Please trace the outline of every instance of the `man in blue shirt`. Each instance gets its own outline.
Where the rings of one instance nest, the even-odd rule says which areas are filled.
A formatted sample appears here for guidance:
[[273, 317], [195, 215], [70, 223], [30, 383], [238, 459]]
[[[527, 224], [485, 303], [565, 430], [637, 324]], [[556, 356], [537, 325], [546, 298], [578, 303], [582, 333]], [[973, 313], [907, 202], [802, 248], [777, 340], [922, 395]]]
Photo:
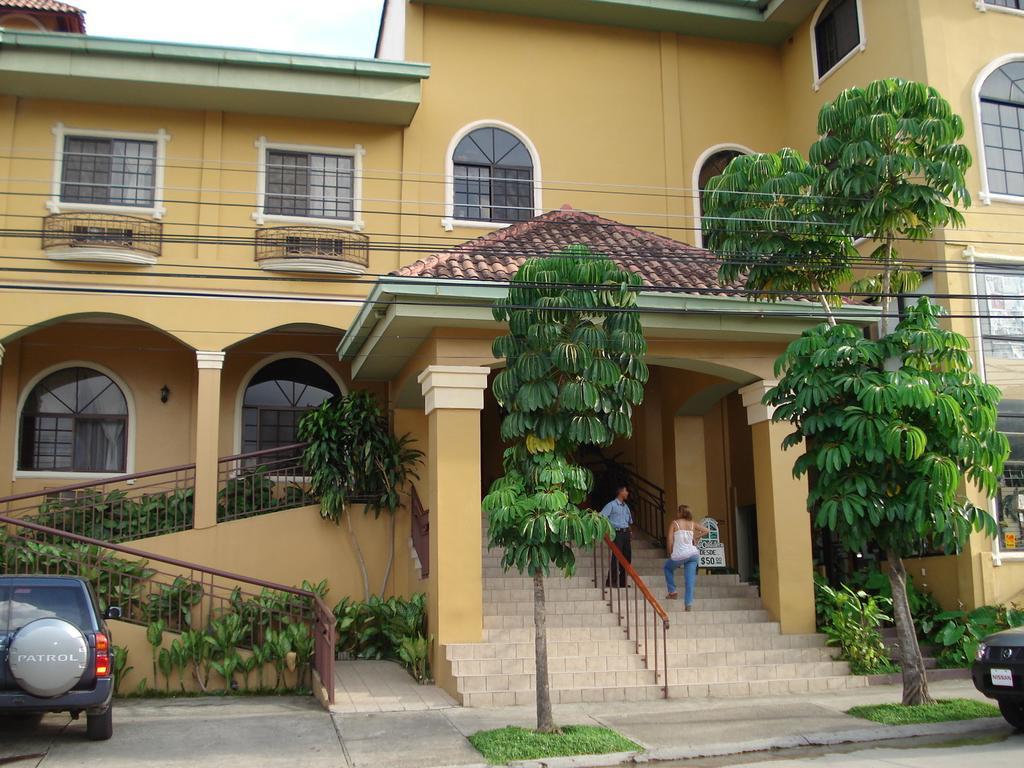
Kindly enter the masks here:
[[[615, 532], [614, 542], [624, 556], [627, 562], [631, 562], [631, 540], [630, 527], [634, 521], [630, 508], [626, 503], [629, 493], [627, 486], [620, 484], [616, 489], [616, 497], [608, 502], [601, 511], [601, 515], [608, 519]], [[613, 554], [610, 560], [609, 573], [605, 586], [616, 587], [627, 587], [626, 571]]]

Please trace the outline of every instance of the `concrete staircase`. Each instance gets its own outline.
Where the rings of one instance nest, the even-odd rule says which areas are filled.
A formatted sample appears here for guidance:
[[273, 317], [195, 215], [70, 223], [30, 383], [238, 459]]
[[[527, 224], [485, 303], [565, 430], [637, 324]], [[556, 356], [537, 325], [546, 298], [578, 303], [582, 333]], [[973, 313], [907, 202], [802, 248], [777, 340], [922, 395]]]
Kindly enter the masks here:
[[[847, 663], [837, 661], [822, 635], [783, 635], [764, 609], [756, 588], [740, 582], [736, 575], [698, 575], [695, 610], [685, 614], [681, 601], [661, 600], [665, 592], [662, 573], [663, 549], [635, 538], [632, 564], [671, 615], [666, 652], [669, 697], [765, 696], [823, 691], [866, 686], [867, 679], [850, 676]], [[617, 613], [594, 585], [592, 554], [579, 553], [577, 574], [572, 578], [552, 577], [546, 580], [549, 669], [553, 703], [650, 700], [664, 697], [664, 679], [655, 675], [653, 658], [645, 663], [642, 642], [628, 639]], [[484, 642], [445, 646], [463, 706], [492, 707], [534, 703], [533, 580], [501, 570], [499, 553], [484, 553]], [[660, 640], [657, 654], [664, 659]]]

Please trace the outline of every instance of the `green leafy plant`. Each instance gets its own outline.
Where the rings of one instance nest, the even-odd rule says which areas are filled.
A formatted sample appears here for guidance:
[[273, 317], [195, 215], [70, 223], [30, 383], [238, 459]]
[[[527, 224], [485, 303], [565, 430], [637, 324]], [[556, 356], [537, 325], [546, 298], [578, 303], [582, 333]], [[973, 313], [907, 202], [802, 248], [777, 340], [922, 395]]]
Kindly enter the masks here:
[[581, 445], [610, 446], [616, 437], [631, 436], [633, 408], [641, 403], [649, 372], [643, 360], [647, 348], [635, 307], [640, 277], [581, 247], [571, 247], [556, 257], [528, 259], [513, 278], [507, 297], [494, 303], [493, 318], [508, 325], [508, 333], [494, 340], [493, 353], [507, 364], [494, 380], [493, 393], [506, 413], [499, 433], [509, 445], [503, 456], [504, 475], [493, 483], [482, 505], [488, 517], [489, 545], [503, 550], [502, 567], [529, 574], [533, 578], [536, 636], [537, 730], [554, 731], [548, 680], [545, 616], [544, 577], [552, 567], [570, 576], [575, 568], [574, 547], [590, 548], [611, 530], [606, 520], [593, 510], [581, 508], [594, 481], [590, 471], [574, 462]]
[[280, 630], [268, 629], [265, 634], [264, 645], [269, 653], [269, 659], [274, 665], [276, 673], [274, 688], [280, 690], [284, 685], [285, 681], [284, 672], [288, 662], [288, 655], [293, 653], [292, 636], [284, 629]]
[[152, 622], [147, 626], [146, 633], [147, 640], [151, 646], [154, 685], [156, 685], [158, 679], [157, 675], [159, 651], [162, 645], [165, 626], [165, 622], [161, 619]]
[[203, 632], [196, 630], [187, 630], [181, 634], [180, 638], [185, 667], [190, 669], [192, 676], [200, 691], [206, 692], [208, 688], [210, 667], [210, 647]]
[[120, 687], [124, 679], [134, 668], [134, 667], [127, 664], [129, 651], [125, 646], [112, 645], [112, 671], [114, 690], [114, 695], [119, 695], [120, 691]]
[[836, 531], [844, 545], [856, 551], [877, 545], [886, 552], [904, 679], [904, 704], [920, 703], [929, 698], [914, 620], [908, 604], [903, 556], [916, 552], [922, 539], [945, 551], [955, 552], [973, 531], [996, 532], [993, 518], [963, 497], [960, 484], [965, 477], [985, 493], [994, 495], [1010, 446], [995, 426], [999, 390], [982, 382], [972, 369], [968, 340], [939, 326], [939, 308], [923, 297], [891, 334], [879, 340], [866, 339], [860, 330], [848, 325], [820, 326], [804, 332], [777, 362], [780, 383], [767, 394], [765, 402], [777, 407], [773, 419], [791, 423], [796, 430], [783, 442], [786, 448], [805, 442], [807, 452], [796, 460], [795, 474], [814, 473], [808, 500], [817, 525]]
[[429, 660], [430, 647], [433, 641], [433, 637], [427, 638], [421, 635], [403, 637], [398, 648], [398, 656], [417, 682], [424, 683], [430, 679]]
[[[186, 669], [189, 662], [189, 655], [181, 639], [179, 638], [172, 640], [169, 650], [169, 660], [172, 667], [178, 671], [179, 685], [182, 692], [186, 691], [185, 690]], [[168, 688], [169, 686], [169, 676], [168, 674]]]
[[[170, 689], [171, 677], [175, 667], [175, 658], [171, 650], [166, 648], [161, 648], [157, 655], [157, 665], [164, 680], [165, 688], [165, 692], [169, 692]], [[154, 679], [154, 686], [158, 683]]]
[[828, 644], [839, 647], [843, 659], [849, 662], [851, 671], [858, 675], [872, 675], [895, 671], [896, 667], [888, 657], [880, 631], [880, 626], [892, 618], [884, 612], [891, 604], [891, 599], [869, 595], [863, 590], [854, 590], [845, 585], [837, 590], [818, 582], [816, 591], [823, 616], [820, 629], [828, 638]]
[[250, 633], [250, 629], [243, 621], [243, 617], [236, 613], [228, 613], [210, 622], [204, 639], [209, 649], [210, 665], [224, 680], [226, 691], [231, 688], [234, 678], [234, 673], [242, 663], [237, 648], [242, 642], [246, 635]]
[[970, 612], [961, 610], [944, 612], [936, 616], [936, 628], [932, 638], [941, 649], [938, 658], [939, 666], [961, 668], [970, 666], [974, 659], [980, 643], [985, 637], [996, 632], [1011, 628], [1024, 626], [1024, 611], [1011, 606], [1000, 605], [998, 606], [982, 606]]
[[416, 467], [422, 460], [422, 452], [412, 447], [412, 439], [407, 435], [396, 437], [390, 429], [386, 417], [372, 393], [359, 391], [333, 398], [305, 414], [299, 423], [297, 433], [306, 444], [303, 455], [303, 462], [310, 477], [311, 490], [320, 499], [322, 516], [337, 522], [344, 517], [362, 577], [365, 599], [369, 599], [371, 593], [365, 560], [347, 508], [353, 502], [362, 502], [376, 516], [388, 512], [390, 549], [379, 594], [383, 594], [389, 579], [394, 556], [394, 535], [395, 513], [401, 503], [400, 490], [410, 478], [417, 478]]
[[143, 607], [143, 614], [150, 622], [162, 620], [168, 629], [178, 631], [192, 626], [192, 609], [201, 602], [203, 595], [202, 584], [179, 576], [174, 578], [171, 584], [159, 584], [156, 592], [150, 594]]
[[238, 668], [243, 676], [243, 688], [248, 691], [250, 688], [250, 683], [251, 675], [259, 663], [259, 657], [253, 652], [239, 655]]

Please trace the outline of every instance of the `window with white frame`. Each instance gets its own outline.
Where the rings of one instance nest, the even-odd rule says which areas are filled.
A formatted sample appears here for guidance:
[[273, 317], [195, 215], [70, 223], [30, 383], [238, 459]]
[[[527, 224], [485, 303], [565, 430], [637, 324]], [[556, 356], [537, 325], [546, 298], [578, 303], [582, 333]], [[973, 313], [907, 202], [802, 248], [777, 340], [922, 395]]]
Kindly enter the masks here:
[[827, 75], [863, 44], [863, 39], [859, 0], [827, 0], [820, 9], [813, 26], [813, 39], [815, 59], [816, 78], [820, 80]]
[[260, 156], [259, 202], [255, 219], [261, 224], [265, 219], [284, 221], [339, 222], [351, 225], [357, 229], [361, 227], [359, 204], [362, 147], [358, 145], [351, 149], [339, 149], [281, 144], [270, 144], [262, 137], [257, 143]]
[[1012, 61], [998, 68], [987, 77], [981, 87], [979, 94], [982, 135], [988, 192], [995, 195], [1024, 196], [1024, 101], [1024, 61]]
[[96, 137], [84, 135], [65, 135], [62, 157], [60, 196], [61, 202], [152, 208], [155, 197], [156, 161], [156, 141]]
[[707, 239], [707, 227], [703, 217], [705, 206], [705, 191], [710, 180], [722, 174], [733, 159], [747, 153], [737, 149], [725, 148], [714, 152], [707, 157], [702, 164], [697, 176], [698, 198], [701, 216], [702, 243]]
[[997, 426], [1009, 439], [1011, 451], [1002, 476], [996, 510], [999, 532], [999, 547], [1002, 552], [1024, 552], [1024, 267], [1009, 265], [978, 265], [977, 280], [981, 321], [982, 349], [986, 381], [1000, 388], [1004, 394], [999, 406]]
[[162, 204], [165, 145], [169, 137], [163, 129], [151, 134], [89, 129], [73, 129], [58, 123], [53, 129], [55, 140], [55, 161], [51, 195], [46, 207], [52, 212], [59, 213], [65, 210], [100, 210], [149, 215], [159, 218], [165, 213]]
[[535, 215], [533, 161], [530, 152], [522, 141], [510, 132], [501, 128], [489, 126], [471, 131], [458, 142], [453, 155], [454, 217], [459, 220], [494, 222], [511, 222], [528, 220]]

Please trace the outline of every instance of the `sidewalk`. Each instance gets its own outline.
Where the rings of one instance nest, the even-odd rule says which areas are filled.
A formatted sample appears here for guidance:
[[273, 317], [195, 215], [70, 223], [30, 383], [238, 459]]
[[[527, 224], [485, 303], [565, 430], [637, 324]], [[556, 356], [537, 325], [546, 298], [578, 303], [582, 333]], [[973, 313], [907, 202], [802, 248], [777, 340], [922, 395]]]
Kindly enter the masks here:
[[[900, 686], [874, 686], [867, 688], [812, 695], [786, 696], [764, 699], [681, 699], [631, 703], [571, 705], [555, 707], [556, 722], [563, 724], [590, 724], [610, 727], [644, 747], [643, 761], [717, 756], [788, 747], [874, 741], [923, 735], [974, 733], [1009, 734], [1011, 728], [1001, 719], [902, 727], [882, 726], [844, 714], [855, 705], [900, 701]], [[478, 731], [512, 725], [531, 727], [535, 724], [534, 708], [470, 709], [451, 708], [428, 711], [332, 715], [351, 767], [387, 766], [391, 768], [437, 768], [441, 766], [480, 766], [484, 761], [465, 738]], [[961, 697], [985, 700], [968, 681], [951, 681], [932, 684], [931, 693], [937, 698]], [[633, 760], [633, 755], [622, 755], [619, 759]], [[559, 761], [543, 761], [557, 766]]]

